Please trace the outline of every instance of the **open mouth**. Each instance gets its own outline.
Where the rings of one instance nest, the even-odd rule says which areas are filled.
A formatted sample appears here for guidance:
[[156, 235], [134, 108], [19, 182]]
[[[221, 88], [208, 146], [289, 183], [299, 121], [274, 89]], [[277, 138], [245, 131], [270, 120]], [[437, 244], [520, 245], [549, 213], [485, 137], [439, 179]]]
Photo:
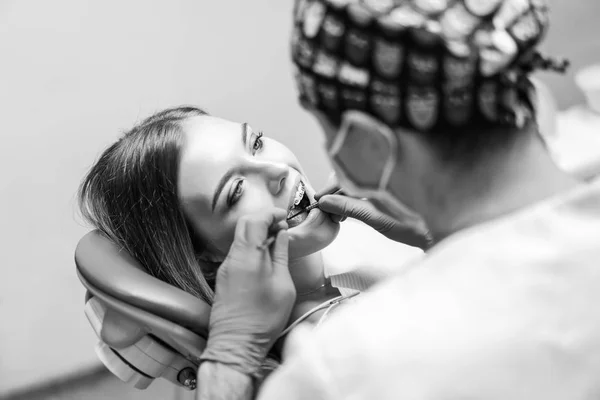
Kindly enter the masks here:
[[[305, 208], [310, 205], [310, 201], [307, 194], [305, 185], [301, 180], [296, 190], [294, 201], [292, 205], [288, 211], [288, 218], [293, 215], [298, 213]], [[308, 212], [303, 212], [288, 221], [287, 220], [289, 228], [293, 228], [305, 221], [308, 215]]]

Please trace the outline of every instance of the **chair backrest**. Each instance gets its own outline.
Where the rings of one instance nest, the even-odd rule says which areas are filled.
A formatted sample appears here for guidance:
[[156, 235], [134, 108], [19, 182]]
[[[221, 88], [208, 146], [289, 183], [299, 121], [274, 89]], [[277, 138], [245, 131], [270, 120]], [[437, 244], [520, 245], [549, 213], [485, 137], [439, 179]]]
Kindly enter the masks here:
[[205, 302], [181, 290], [150, 276], [134, 258], [97, 231], [92, 231], [81, 239], [75, 251], [75, 261], [79, 278], [88, 291], [86, 297], [85, 313], [100, 340], [96, 350], [98, 357], [114, 375], [140, 389], [146, 389], [153, 380], [160, 377], [190, 389], [194, 389], [199, 356], [205, 348], [210, 308]]
[[84, 236], [78, 244], [75, 253], [75, 263], [80, 274], [97, 289], [110, 296], [186, 328], [202, 336], [206, 337], [210, 312], [210, 306], [200, 299], [153, 277], [149, 275], [139, 263], [131, 256], [98, 231], [92, 231]]

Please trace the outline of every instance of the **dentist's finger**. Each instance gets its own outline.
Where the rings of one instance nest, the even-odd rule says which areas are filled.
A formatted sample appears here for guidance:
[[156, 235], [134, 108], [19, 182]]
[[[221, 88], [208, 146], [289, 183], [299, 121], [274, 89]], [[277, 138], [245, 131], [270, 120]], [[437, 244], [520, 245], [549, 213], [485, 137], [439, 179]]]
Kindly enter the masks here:
[[339, 223], [344, 222], [347, 218], [347, 216], [338, 215], [334, 214], [329, 214], [331, 220], [335, 223]]
[[234, 240], [234, 244], [244, 246], [255, 247], [265, 241], [270, 233], [272, 234], [276, 232], [278, 228], [286, 228], [287, 224], [285, 220], [287, 216], [286, 210], [275, 208], [268, 211], [244, 216], [239, 219], [236, 228]]
[[272, 250], [271, 257], [275, 273], [279, 274], [288, 275], [290, 274], [288, 266], [289, 260], [289, 234], [286, 229], [278, 232]]
[[347, 217], [357, 219], [370, 225], [377, 229], [377, 227], [372, 225], [378, 225], [382, 222], [380, 218], [377, 218], [378, 214], [374, 206], [368, 202], [361, 200], [345, 196], [333, 195], [323, 196], [319, 202], [319, 207], [322, 211], [339, 216], [340, 218]]
[[343, 189], [340, 188], [339, 184], [335, 183], [331, 183], [330, 185], [326, 186], [326, 187], [315, 194], [315, 200], [318, 201], [324, 196], [334, 194], [334, 193], [340, 195], [344, 194]]

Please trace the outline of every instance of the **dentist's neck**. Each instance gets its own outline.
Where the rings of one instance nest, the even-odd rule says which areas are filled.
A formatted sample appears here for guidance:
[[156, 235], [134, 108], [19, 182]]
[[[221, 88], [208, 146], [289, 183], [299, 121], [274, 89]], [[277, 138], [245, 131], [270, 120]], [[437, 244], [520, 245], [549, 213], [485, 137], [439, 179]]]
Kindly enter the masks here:
[[515, 144], [503, 152], [487, 158], [485, 163], [459, 176], [451, 172], [438, 170], [431, 173], [431, 183], [427, 196], [423, 196], [421, 215], [425, 218], [436, 239], [440, 240], [459, 230], [491, 220], [523, 208], [575, 187], [579, 182], [557, 167], [539, 138], [530, 135], [519, 139]]

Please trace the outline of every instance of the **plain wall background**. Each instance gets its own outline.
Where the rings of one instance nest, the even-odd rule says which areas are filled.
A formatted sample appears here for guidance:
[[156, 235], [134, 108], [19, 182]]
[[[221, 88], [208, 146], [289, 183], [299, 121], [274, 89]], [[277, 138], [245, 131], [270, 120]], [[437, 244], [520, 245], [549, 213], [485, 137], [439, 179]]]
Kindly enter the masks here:
[[[315, 187], [324, 184], [329, 171], [317, 125], [296, 104], [289, 60], [288, 39], [291, 20], [292, 0], [218, 1], [196, 0], [54, 0], [0, 0], [0, 394], [97, 365], [93, 347], [96, 339], [83, 314], [83, 290], [74, 272], [73, 253], [77, 240], [89, 229], [79, 223], [74, 210], [74, 194], [81, 179], [100, 151], [141, 118], [164, 107], [187, 103], [199, 105], [212, 113], [237, 121], [246, 121], [287, 144], [298, 155]], [[573, 60], [574, 68], [600, 60], [598, 16], [600, 8], [599, 0], [554, 0], [554, 26], [545, 46], [554, 54], [567, 56]], [[582, 100], [572, 81], [572, 72], [568, 77], [542, 76], [556, 92], [562, 108]]]

